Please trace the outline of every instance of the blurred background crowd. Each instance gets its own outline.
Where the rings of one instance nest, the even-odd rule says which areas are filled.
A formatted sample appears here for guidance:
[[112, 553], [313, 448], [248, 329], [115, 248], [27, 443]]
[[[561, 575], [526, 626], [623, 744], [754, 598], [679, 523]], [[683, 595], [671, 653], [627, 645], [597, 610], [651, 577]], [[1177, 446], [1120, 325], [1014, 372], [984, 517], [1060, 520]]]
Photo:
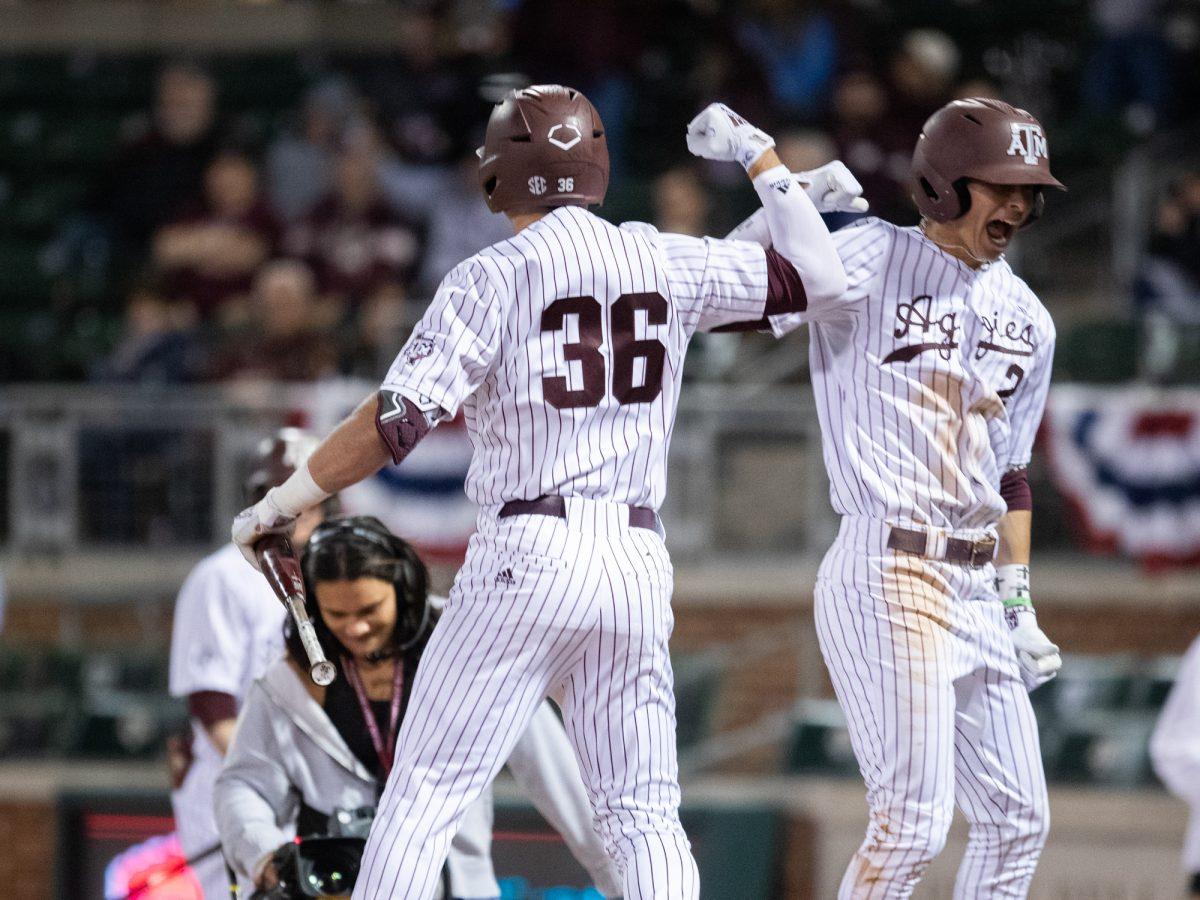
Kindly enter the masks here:
[[[753, 202], [728, 171], [696, 166], [683, 149], [683, 125], [703, 104], [720, 97], [778, 137], [785, 162], [800, 170], [840, 157], [858, 175], [875, 212], [894, 221], [913, 222], [905, 178], [915, 136], [929, 112], [953, 97], [993, 94], [1033, 109], [1049, 126], [1055, 165], [1080, 196], [1068, 202], [1078, 216], [1139, 148], [1189, 121], [1200, 91], [1200, 16], [1194, 4], [1136, 0], [1018, 2], [1009, 4], [659, 0], [440, 2], [407, 3], [386, 52], [321, 49], [203, 54], [112, 54], [92, 50], [15, 56], [0, 60], [0, 274], [2, 379], [179, 383], [251, 378], [307, 380], [335, 374], [375, 374], [446, 270], [479, 247], [505, 236], [507, 226], [478, 203], [472, 168], [488, 105], [512, 84], [553, 79], [580, 87], [591, 97], [606, 121], [615, 177], [605, 216], [642, 219], [685, 234], [724, 233]], [[1136, 262], [1087, 312], [1127, 321], [1151, 311], [1177, 323], [1200, 322], [1197, 172], [1185, 168], [1153, 186], [1156, 210], [1129, 223]], [[731, 365], [732, 342], [690, 375], [719, 379]]]
[[[16, 843], [0, 860], [0, 885], [21, 884], [14, 897], [87, 897], [123, 848], [170, 828], [163, 745], [185, 711], [165, 690], [174, 597], [191, 566], [226, 539], [252, 448], [283, 423], [323, 433], [381, 377], [446, 271], [510, 230], [480, 199], [474, 156], [491, 104], [511, 87], [549, 80], [583, 89], [605, 119], [613, 179], [600, 215], [694, 235], [723, 235], [758, 204], [738, 167], [703, 164], [686, 154], [684, 126], [709, 101], [721, 99], [776, 137], [781, 158], [797, 171], [841, 158], [860, 179], [874, 215], [914, 225], [906, 176], [922, 121], [949, 98], [990, 95], [1029, 109], [1045, 125], [1055, 173], [1070, 189], [1048, 198], [1045, 217], [1016, 240], [1007, 257], [1048, 307], [1059, 330], [1053, 384], [1034, 464], [1034, 587], [1041, 621], [1067, 657], [1061, 677], [1035, 695], [1055, 823], [1034, 891], [1037, 897], [1174, 897], [1183, 813], [1156, 782], [1147, 745], [1187, 646], [1200, 631], [1200, 90], [1200, 2], [1184, 0], [192, 0], [0, 2], [0, 655], [0, 831]], [[844, 724], [819, 660], [810, 605], [816, 562], [834, 532], [807, 377], [806, 341], [753, 335], [701, 336], [689, 351], [663, 515], [676, 568], [674, 656], [687, 815], [712, 869], [742, 874], [724, 887], [704, 876], [711, 897], [825, 897], [860, 836], [865, 810]], [[461, 489], [470, 451], [459, 421], [439, 427], [410, 459], [342, 497], [349, 511], [375, 514], [419, 545], [445, 589], [475, 520]], [[950, 896], [959, 836], [925, 881], [931, 896]]]

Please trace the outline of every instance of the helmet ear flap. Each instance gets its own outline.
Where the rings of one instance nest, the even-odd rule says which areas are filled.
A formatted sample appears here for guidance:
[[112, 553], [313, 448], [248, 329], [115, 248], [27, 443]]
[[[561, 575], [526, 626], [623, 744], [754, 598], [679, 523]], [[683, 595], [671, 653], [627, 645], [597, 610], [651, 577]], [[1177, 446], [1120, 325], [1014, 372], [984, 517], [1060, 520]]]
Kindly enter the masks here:
[[968, 179], [964, 177], [953, 182], [953, 190], [958, 203], [958, 208], [950, 218], [955, 219], [964, 215], [969, 211], [971, 204], [971, 197], [968, 185]]
[[1040, 218], [1044, 212], [1045, 202], [1044, 189], [1039, 185], [1034, 187], [1034, 196], [1030, 211], [1020, 226], [1021, 229], [1028, 227]]

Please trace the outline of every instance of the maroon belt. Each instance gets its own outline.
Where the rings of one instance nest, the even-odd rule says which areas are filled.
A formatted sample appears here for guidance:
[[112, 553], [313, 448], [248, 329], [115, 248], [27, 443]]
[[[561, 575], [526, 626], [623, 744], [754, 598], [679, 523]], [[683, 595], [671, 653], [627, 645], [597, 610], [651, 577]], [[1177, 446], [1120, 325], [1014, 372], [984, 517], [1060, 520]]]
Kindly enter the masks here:
[[976, 567], [985, 566], [993, 560], [996, 546], [996, 538], [990, 536], [974, 541], [948, 537], [944, 554], [939, 557], [930, 557], [928, 550], [928, 535], [924, 531], [892, 527], [889, 536], [887, 544], [888, 548], [955, 563]]
[[[531, 500], [515, 500], [506, 502], [499, 510], [498, 519], [522, 515], [542, 515], [566, 519], [566, 503], [563, 497], [544, 495]], [[629, 527], [651, 530], [662, 535], [662, 527], [658, 514], [650, 508], [629, 506]]]

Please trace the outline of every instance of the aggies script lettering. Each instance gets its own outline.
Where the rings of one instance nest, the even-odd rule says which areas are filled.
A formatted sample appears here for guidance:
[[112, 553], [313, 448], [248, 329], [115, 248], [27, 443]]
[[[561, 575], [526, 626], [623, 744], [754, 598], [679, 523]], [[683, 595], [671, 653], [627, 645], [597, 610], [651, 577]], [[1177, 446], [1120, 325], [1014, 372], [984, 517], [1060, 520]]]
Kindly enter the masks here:
[[916, 297], [909, 303], [898, 303], [896, 315], [899, 323], [892, 334], [898, 339], [907, 337], [913, 328], [919, 328], [921, 337], [926, 337], [931, 330], [936, 328], [941, 334], [943, 340], [925, 341], [898, 348], [882, 360], [883, 364], [908, 362], [925, 352], [931, 350], [937, 351], [942, 358], [949, 361], [951, 352], [959, 346], [956, 337], [958, 326], [956, 312], [949, 312], [936, 319], [932, 318], [932, 295], [924, 294]]

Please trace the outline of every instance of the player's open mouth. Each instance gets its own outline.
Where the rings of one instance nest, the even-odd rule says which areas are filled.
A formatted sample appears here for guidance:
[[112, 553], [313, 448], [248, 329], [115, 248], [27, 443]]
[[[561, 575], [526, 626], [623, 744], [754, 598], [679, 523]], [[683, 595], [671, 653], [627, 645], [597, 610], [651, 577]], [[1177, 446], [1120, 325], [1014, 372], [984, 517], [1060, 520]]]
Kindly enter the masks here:
[[1001, 247], [1006, 247], [1016, 227], [1013, 224], [999, 219], [988, 221], [986, 228], [989, 238], [997, 245]]

